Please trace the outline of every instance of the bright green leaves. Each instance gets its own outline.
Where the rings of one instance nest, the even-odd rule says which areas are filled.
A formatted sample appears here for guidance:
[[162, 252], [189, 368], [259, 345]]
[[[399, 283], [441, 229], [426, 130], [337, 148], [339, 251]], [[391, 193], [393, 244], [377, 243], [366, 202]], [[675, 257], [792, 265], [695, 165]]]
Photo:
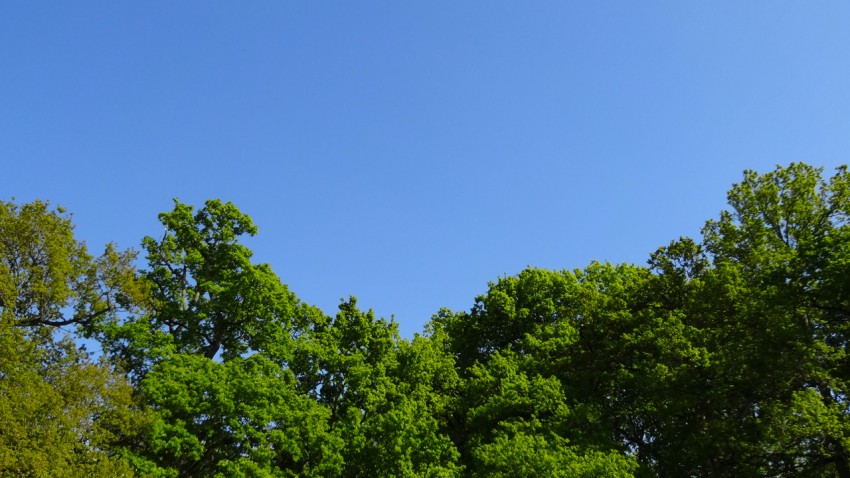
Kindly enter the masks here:
[[103, 328], [105, 343], [137, 381], [143, 399], [157, 414], [146, 443], [138, 452], [165, 473], [184, 476], [335, 476], [342, 467], [341, 440], [330, 432], [330, 411], [311, 398], [300, 379], [292, 370], [295, 351], [309, 344], [304, 334], [313, 316], [281, 282], [268, 265], [251, 263], [252, 252], [238, 241], [241, 235], [257, 233], [251, 219], [229, 203], [208, 201], [199, 211], [176, 201], [174, 211], [159, 215], [166, 232], [160, 241], [147, 236], [143, 242], [149, 265], [141, 276], [151, 295], [149, 313], [129, 317]]
[[61, 309], [79, 294], [78, 289], [89, 279], [91, 258], [86, 251], [85, 245], [76, 241], [73, 236], [73, 227], [68, 216], [59, 210], [51, 211], [47, 204], [39, 201], [21, 206], [10, 203], [0, 203], [0, 268], [0, 303], [6, 316], [14, 317], [19, 322], [35, 324], [50, 321], [63, 322]]
[[330, 411], [330, 424], [333, 430], [345, 443], [343, 476], [457, 476], [457, 451], [443, 432], [451, 399], [447, 396], [457, 385], [458, 379], [449, 356], [423, 338], [417, 338], [411, 343], [399, 340], [396, 323], [375, 318], [372, 312], [359, 311], [353, 298], [340, 304], [340, 311], [332, 322], [316, 327], [312, 335], [315, 369], [319, 377], [316, 392], [318, 401]]
[[571, 477], [596, 476], [631, 476], [637, 467], [636, 462], [615, 450], [603, 452], [594, 447], [575, 446], [568, 437], [582, 434], [581, 430], [573, 429], [574, 420], [561, 384], [555, 377], [545, 378], [539, 374], [531, 376], [523, 370], [533, 359], [519, 357], [509, 351], [504, 353], [495, 353], [486, 364], [473, 367], [466, 389], [467, 421], [466, 445], [471, 459], [469, 467], [472, 476], [548, 476]]
[[515, 277], [503, 277], [496, 283], [491, 283], [487, 294], [477, 298], [471, 312], [452, 314], [445, 310], [435, 318], [436, 325], [447, 333], [449, 346], [456, 355], [462, 368], [470, 366], [477, 360], [484, 360], [492, 353], [510, 347], [522, 349], [527, 334], [534, 335], [538, 332], [561, 322], [561, 318], [570, 317], [574, 307], [580, 297], [576, 277], [568, 272], [554, 272], [528, 268]]
[[442, 314], [436, 317], [433, 328], [448, 335], [448, 347], [457, 355], [461, 373], [466, 379], [452, 432], [463, 453], [462, 460], [471, 476], [591, 476], [609, 464], [611, 476], [630, 476], [637, 466], [635, 461], [623, 453], [626, 444], [617, 439], [616, 423], [625, 411], [612, 402], [616, 393], [622, 393], [622, 371], [633, 364], [624, 339], [637, 325], [632, 309], [642, 303], [643, 289], [650, 276], [646, 269], [595, 263], [583, 271], [559, 272], [531, 269], [492, 284], [487, 294], [478, 298], [470, 314]]
[[[658, 251], [650, 261], [656, 273], [657, 304], [674, 313], [684, 328], [682, 333], [706, 358], [684, 366], [682, 379], [673, 381], [680, 392], [671, 394], [669, 400], [647, 402], [674, 411], [663, 424], [650, 448], [660, 475], [774, 475], [850, 476], [845, 438], [848, 419], [846, 350], [850, 309], [846, 300], [847, 250], [848, 173], [840, 167], [835, 176], [825, 181], [821, 170], [799, 163], [761, 175], [747, 170], [743, 181], [733, 187], [728, 196], [731, 210], [722, 212], [719, 219], [705, 224], [703, 245], [684, 239]], [[674, 331], [669, 320], [656, 333]], [[650, 356], [665, 363], [655, 351]], [[664, 383], [657, 378], [646, 383]], [[650, 370], [646, 364], [636, 370]], [[675, 445], [675, 453], [666, 452]]]
[[149, 265], [142, 278], [151, 296], [149, 313], [132, 317], [105, 329], [106, 339], [111, 349], [136, 374], [143, 374], [158, 358], [172, 352], [203, 355], [208, 358], [219, 357], [228, 360], [259, 350], [274, 349], [278, 355], [287, 356], [290, 348], [288, 344], [297, 300], [266, 264], [252, 264], [250, 250], [237, 241], [242, 234], [255, 234], [256, 228], [248, 217], [231, 204], [208, 200], [204, 208], [196, 212], [192, 207], [176, 202], [174, 211], [159, 215], [166, 233], [160, 241], [147, 236], [143, 242]]
[[733, 186], [727, 197], [732, 210], [723, 212], [718, 220], [707, 222], [704, 232], [706, 249], [713, 255], [716, 261], [732, 261], [740, 265], [754, 283], [772, 294], [771, 299], [778, 302], [785, 298], [791, 300], [814, 287], [828, 262], [823, 254], [831, 252], [825, 247], [830, 241], [830, 237], [844, 226], [850, 206], [847, 197], [848, 172], [841, 168], [834, 177], [827, 182], [821, 176], [822, 170], [800, 163], [796, 163], [760, 176], [752, 171], [746, 171], [742, 182]]
[[508, 478], [522, 476], [541, 476], [563, 478], [588, 478], [601, 476], [616, 478], [633, 477], [637, 466], [634, 461], [615, 452], [604, 452], [588, 450], [581, 454], [565, 439], [556, 435], [547, 436], [518, 432], [513, 434], [498, 433], [493, 442], [478, 447], [473, 452], [478, 463], [479, 471], [471, 476]]
[[526, 361], [510, 352], [495, 353], [485, 365], [475, 365], [466, 386], [467, 424], [481, 436], [476, 439], [487, 441], [489, 434], [500, 429], [511, 431], [533, 431], [545, 425], [551, 432], [561, 428], [569, 413], [560, 381], [553, 377], [544, 378], [540, 375], [530, 376], [521, 369], [521, 364]]
[[[212, 476], [220, 472], [224, 476], [238, 476], [237, 472], [266, 473], [270, 476], [330, 476], [337, 473], [341, 460], [337, 453], [342, 443], [328, 432], [327, 411], [306, 396], [295, 392], [291, 373], [258, 354], [245, 359], [238, 358], [222, 363], [197, 355], [173, 355], [154, 367], [143, 382], [142, 391], [144, 397], [158, 413], [151, 433], [149, 445], [160, 467], [177, 471], [179, 476]], [[279, 475], [281, 470], [288, 470], [286, 475]]]
[[150, 266], [143, 276], [150, 282], [156, 308], [150, 320], [152, 327], [171, 334], [178, 352], [199, 353], [211, 359], [221, 352], [226, 360], [284, 338], [276, 335], [280, 326], [284, 326], [295, 300], [267, 265], [252, 265], [250, 250], [237, 242], [242, 234], [255, 234], [257, 230], [248, 216], [242, 213], [233, 204], [207, 200], [206, 206], [195, 213], [192, 207], [176, 202], [174, 211], [159, 216], [167, 232], [159, 242], [149, 236], [142, 241]]
[[[0, 306], [5, 329], [0, 341], [0, 473], [61, 476], [142, 474], [150, 476], [272, 477], [299, 476], [373, 477], [583, 476], [827, 476], [850, 477], [850, 175], [844, 167], [827, 180], [818, 168], [796, 163], [762, 175], [748, 171], [728, 194], [730, 209], [705, 225], [703, 241], [681, 238], [651, 254], [648, 267], [593, 262], [581, 271], [550, 271], [532, 268], [494, 281], [468, 312], [439, 311], [423, 335], [401, 339], [396, 324], [359, 309], [354, 298], [342, 302], [334, 318], [298, 300], [266, 264], [255, 264], [240, 238], [257, 232], [250, 218], [231, 204], [210, 200], [199, 210], [177, 202], [173, 211], [159, 215], [166, 231], [161, 239], [144, 238], [148, 267], [136, 274], [132, 253], [109, 248], [96, 260], [73, 238], [69, 216], [42, 203], [20, 206], [0, 203]], [[55, 342], [44, 325], [73, 324], [101, 339], [107, 355], [118, 360], [150, 411], [141, 412], [121, 379], [104, 366], [92, 365], [67, 342]]]
[[363, 410], [383, 393], [390, 380], [388, 373], [397, 366], [395, 349], [398, 338], [396, 325], [388, 323], [382, 319], [376, 320], [372, 312], [362, 312], [356, 306], [354, 298], [340, 304], [340, 311], [328, 329], [318, 330], [315, 336], [323, 348], [322, 355], [318, 357], [321, 374], [319, 401], [329, 407], [333, 415], [333, 419], [341, 419], [346, 416], [346, 410], [353, 408]]
[[770, 426], [768, 432], [772, 468], [780, 472], [791, 474], [803, 469], [811, 470], [829, 476], [832, 467], [842, 466], [840, 460], [831, 459], [821, 460], [812, 458], [833, 455], [836, 449], [848, 449], [850, 445], [850, 425], [846, 417], [847, 413], [846, 407], [838, 401], [824, 397], [812, 388], [794, 392], [789, 401], [778, 405], [766, 413]]

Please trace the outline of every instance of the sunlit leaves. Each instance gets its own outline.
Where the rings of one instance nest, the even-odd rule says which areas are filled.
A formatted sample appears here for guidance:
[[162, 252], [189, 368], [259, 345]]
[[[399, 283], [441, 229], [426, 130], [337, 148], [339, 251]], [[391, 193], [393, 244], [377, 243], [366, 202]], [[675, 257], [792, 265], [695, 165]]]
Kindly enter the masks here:
[[144, 295], [136, 282], [133, 261], [136, 254], [132, 251], [120, 251], [112, 244], [108, 245], [102, 257], [94, 258], [88, 253], [85, 244], [75, 239], [70, 216], [60, 208], [52, 210], [48, 203], [37, 201], [22, 205], [0, 201], [0, 317], [21, 326], [60, 326], [72, 324], [82, 325], [87, 333], [100, 322], [124, 310], [133, 309], [135, 302]]
[[133, 398], [131, 389], [124, 379], [104, 366], [89, 362], [70, 340], [55, 342], [49, 338], [28, 335], [23, 330], [6, 326], [0, 329], [0, 445], [0, 476], [42, 476], [73, 477], [104, 476], [132, 476], [131, 466], [123, 458], [128, 452], [127, 448], [137, 441], [148, 420]]
[[[166, 230], [161, 239], [144, 238], [147, 267], [136, 273], [132, 254], [109, 246], [101, 257], [92, 259], [73, 237], [69, 216], [42, 203], [20, 206], [5, 203], [0, 211], [0, 306], [4, 329], [0, 351], [0, 463], [5, 473], [74, 476], [95, 471], [117, 476], [131, 472], [152, 476], [280, 477], [285, 476], [436, 476], [637, 476], [646, 477], [785, 476], [850, 477], [850, 223], [850, 175], [844, 167], [827, 179], [819, 168], [796, 163], [762, 175], [748, 170], [728, 194], [730, 208], [705, 225], [701, 242], [684, 236], [651, 253], [647, 266], [594, 262], [582, 269], [554, 271], [532, 268], [495, 280], [467, 312], [438, 311], [421, 336], [399, 338], [397, 324], [359, 308], [354, 298], [343, 301], [334, 317], [299, 301], [266, 264], [254, 264], [240, 237], [257, 232], [252, 220], [230, 203], [210, 200], [199, 210], [176, 201], [174, 210], [159, 216]], [[135, 398], [110, 364], [93, 365], [68, 342], [55, 342], [47, 325], [77, 324], [80, 332], [100, 338], [106, 353], [133, 380]], [[47, 447], [74, 459], [44, 455]]]

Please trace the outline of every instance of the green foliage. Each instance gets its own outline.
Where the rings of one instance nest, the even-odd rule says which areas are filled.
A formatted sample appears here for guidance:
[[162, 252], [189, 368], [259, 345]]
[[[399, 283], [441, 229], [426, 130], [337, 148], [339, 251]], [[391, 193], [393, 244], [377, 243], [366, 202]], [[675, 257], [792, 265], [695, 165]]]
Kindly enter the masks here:
[[103, 255], [95, 259], [88, 254], [85, 244], [73, 238], [73, 226], [69, 215], [60, 208], [51, 211], [49, 204], [39, 201], [22, 205], [0, 201], [0, 316], [5, 322], [23, 326], [59, 326], [77, 324], [88, 327], [123, 310], [131, 308], [142, 293], [135, 281], [133, 262], [136, 254], [132, 251], [120, 252], [111, 244], [107, 246]]
[[343, 476], [395, 476], [402, 477], [425, 476], [439, 477], [458, 476], [459, 470], [456, 465], [457, 452], [448, 437], [440, 432], [444, 424], [448, 399], [442, 393], [456, 385], [457, 378], [449, 358], [420, 336], [411, 343], [399, 340], [396, 323], [374, 318], [372, 311], [364, 312], [357, 308], [355, 298], [340, 304], [340, 311], [332, 322], [315, 329], [312, 337], [321, 346], [316, 358], [318, 375], [317, 400], [331, 411], [330, 423], [334, 430], [345, 443]]
[[718, 221], [709, 221], [705, 229], [705, 246], [718, 270], [733, 269], [738, 276], [734, 286], [741, 289], [740, 301], [720, 333], [727, 360], [739, 370], [732, 376], [730, 366], [725, 371], [748, 392], [744, 404], [758, 427], [761, 449], [757, 455], [766, 470], [775, 473], [810, 473], [822, 469], [850, 477], [850, 450], [848, 446], [848, 358], [846, 353], [850, 307], [847, 297], [847, 279], [848, 215], [850, 211], [850, 176], [843, 166], [828, 181], [821, 178], [822, 170], [803, 164], [794, 164], [763, 175], [747, 170], [742, 181], [729, 192], [731, 211], [722, 213]]
[[[73, 237], [69, 216], [40, 202], [28, 205], [0, 204], [0, 424], [0, 476], [183, 476], [238, 477], [335, 476], [344, 477], [613, 476], [665, 477], [768, 476], [850, 477], [850, 356], [850, 175], [844, 167], [826, 180], [821, 169], [796, 163], [762, 175], [748, 170], [728, 194], [730, 209], [705, 225], [702, 241], [682, 237], [650, 255], [647, 267], [597, 263], [572, 271], [528, 269], [490, 284], [468, 312], [440, 311], [412, 341], [399, 338], [397, 324], [360, 309], [354, 297], [342, 302], [334, 318], [298, 300], [266, 264], [254, 264], [240, 237], [257, 231], [250, 218], [231, 204], [209, 200], [200, 211], [176, 201], [174, 210], [159, 216], [166, 230], [162, 239], [144, 238], [147, 269], [135, 272], [132, 253], [109, 248], [96, 260]], [[132, 381], [132, 391], [107, 363], [92, 364], [68, 341], [54, 341], [50, 325], [71, 325], [96, 338]]]
[[533, 359], [518, 356], [509, 350], [504, 352], [496, 352], [486, 364], [473, 367], [467, 389], [465, 403], [467, 407], [467, 447], [469, 451], [469, 467], [472, 476], [552, 476], [573, 477], [596, 476], [632, 476], [637, 467], [637, 462], [615, 450], [602, 451], [597, 447], [572, 442], [569, 437], [581, 434], [574, 427], [574, 417], [560, 381], [553, 376], [532, 375], [522, 370], [533, 363]]
[[[484, 460], [480, 447], [509, 443], [516, 435], [537, 453], [552, 435], [588, 450], [605, 450], [636, 459], [642, 466], [635, 473], [657, 476], [779, 476], [804, 474], [848, 476], [847, 369], [848, 285], [848, 174], [843, 167], [830, 180], [821, 180], [821, 170], [796, 163], [761, 176], [749, 170], [728, 196], [732, 210], [707, 223], [702, 244], [685, 237], [652, 254], [648, 268], [594, 264], [580, 272], [530, 270], [494, 282], [469, 313], [441, 312], [433, 323], [448, 334], [448, 348], [457, 359], [461, 375], [468, 378], [466, 404], [456, 412], [468, 428], [454, 432], [470, 471], [495, 474], [508, 465], [497, 460]], [[521, 424], [548, 423], [533, 416], [533, 395], [520, 392], [534, 388], [544, 391], [543, 378], [558, 380], [569, 413], [562, 416], [562, 432], [521, 430], [499, 431], [506, 426], [490, 409], [519, 414]], [[507, 356], [521, 374], [489, 390], [480, 388], [491, 367], [503, 367]], [[474, 406], [475, 399], [488, 396], [499, 399], [484, 408]], [[482, 416], [492, 417], [477, 425]]]
[[150, 437], [149, 446], [162, 467], [177, 471], [178, 476], [337, 476], [341, 460], [338, 454], [341, 443], [327, 431], [327, 410], [293, 389], [293, 375], [259, 354], [245, 359], [237, 358], [223, 363], [214, 361], [201, 355], [175, 354], [156, 365], [143, 382], [142, 391], [144, 397], [157, 412]]
[[74, 324], [88, 334], [103, 321], [131, 308], [142, 293], [135, 279], [132, 251], [119, 252], [110, 244], [102, 256], [94, 258], [87, 253], [85, 245], [74, 238], [71, 218], [60, 209], [51, 210], [46, 202], [38, 201], [22, 205], [0, 202], [0, 476], [132, 476], [132, 451], [149, 418], [136, 402], [131, 386], [107, 362], [93, 363], [69, 338], [55, 339], [56, 327]]
[[42, 334], [29, 334], [5, 324], [0, 330], [0, 446], [0, 476], [19, 477], [47, 477], [134, 476], [125, 455], [147, 423], [147, 416], [140, 411], [132, 396], [132, 390], [125, 380], [105, 366], [91, 363], [68, 338], [57, 342]]
[[587, 451], [583, 454], [577, 454], [574, 447], [569, 446], [569, 441], [556, 435], [547, 438], [540, 434], [528, 434], [521, 431], [511, 435], [500, 431], [493, 442], [479, 447], [473, 452], [480, 465], [479, 471], [475, 476], [497, 477], [540, 476], [564, 478], [617, 477], [632, 477], [637, 463], [614, 452]]
[[141, 279], [150, 293], [150, 305], [146, 313], [133, 316], [126, 320], [116, 321], [103, 328], [103, 338], [112, 354], [120, 358], [131, 373], [140, 378], [157, 360], [172, 353], [199, 354], [211, 359], [217, 357], [228, 360], [259, 350], [271, 351], [285, 358], [289, 352], [289, 338], [297, 300], [280, 281], [267, 264], [252, 264], [252, 252], [237, 240], [243, 234], [256, 234], [257, 229], [248, 216], [240, 212], [233, 204], [210, 200], [196, 213], [191, 206], [176, 202], [173, 212], [159, 214], [166, 231], [161, 241], [147, 236], [142, 241], [150, 268], [141, 273]]
[[340, 438], [330, 433], [329, 411], [310, 397], [291, 369], [296, 340], [304, 331], [310, 313], [280, 281], [268, 265], [251, 263], [252, 252], [238, 241], [241, 235], [257, 233], [251, 219], [229, 203], [209, 201], [196, 213], [192, 207], [175, 201], [174, 211], [159, 215], [166, 231], [161, 241], [147, 236], [143, 242], [149, 265], [139, 278], [151, 293], [146, 312], [113, 321], [100, 329], [106, 350], [118, 358], [137, 383], [141, 396], [156, 415], [145, 444], [138, 449], [138, 454], [167, 476], [336, 476], [342, 465]]

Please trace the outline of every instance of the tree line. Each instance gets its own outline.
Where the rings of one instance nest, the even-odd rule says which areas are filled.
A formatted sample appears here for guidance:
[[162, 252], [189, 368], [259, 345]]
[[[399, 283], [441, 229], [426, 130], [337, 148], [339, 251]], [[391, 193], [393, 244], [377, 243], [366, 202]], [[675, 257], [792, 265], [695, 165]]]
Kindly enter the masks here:
[[[111, 245], [95, 256], [74, 235], [70, 214], [45, 202], [0, 202], [0, 476], [31, 477], [124, 476], [175, 477], [508, 477], [531, 476], [574, 477], [850, 477], [850, 358], [850, 174], [844, 166], [825, 178], [822, 169], [796, 162], [764, 174], [747, 171], [728, 193], [728, 209], [706, 222], [699, 239], [680, 238], [650, 254], [646, 265], [592, 263], [583, 269], [554, 271], [533, 268], [495, 280], [468, 311], [440, 310], [413, 339], [400, 338], [396, 324], [359, 307], [354, 297], [343, 301], [333, 316], [301, 301], [266, 264], [257, 264], [239, 238], [258, 233], [251, 219], [232, 204], [210, 199], [200, 209], [176, 201], [173, 210], [159, 215], [166, 234], [141, 240], [141, 254]], [[79, 343], [97, 343], [103, 352], [95, 359]]]

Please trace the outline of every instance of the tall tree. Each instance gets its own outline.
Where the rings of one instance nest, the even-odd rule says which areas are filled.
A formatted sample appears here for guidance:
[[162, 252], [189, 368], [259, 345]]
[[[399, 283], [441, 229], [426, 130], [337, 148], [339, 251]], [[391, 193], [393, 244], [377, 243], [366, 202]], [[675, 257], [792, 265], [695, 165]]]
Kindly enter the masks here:
[[314, 309], [299, 302], [267, 264], [253, 264], [251, 251], [239, 241], [242, 236], [258, 232], [250, 218], [232, 204], [210, 199], [200, 210], [175, 201], [174, 211], [159, 214], [166, 231], [160, 240], [145, 236], [143, 243], [149, 265], [139, 275], [151, 298], [146, 311], [106, 323], [100, 330], [106, 349], [121, 362], [133, 378], [144, 401], [155, 411], [154, 423], [145, 443], [137, 449], [138, 455], [154, 463], [167, 476], [337, 476], [342, 465], [340, 438], [330, 432], [329, 420], [332, 414], [310, 395], [304, 374], [293, 368], [297, 346], [313, 321], [322, 322], [325, 318]]
[[133, 457], [129, 450], [140, 440], [150, 418], [134, 398], [132, 387], [105, 361], [94, 363], [69, 337], [60, 335], [58, 327], [78, 327], [82, 333], [91, 332], [100, 322], [132, 308], [140, 294], [132, 263], [133, 251], [121, 252], [111, 245], [99, 259], [88, 255], [85, 244], [75, 239], [70, 216], [60, 209], [51, 209], [46, 202], [37, 201], [26, 204], [0, 202], [0, 425], [0, 476], [132, 476]]
[[455, 463], [459, 455], [445, 431], [448, 402], [447, 391], [456, 386], [458, 380], [451, 358], [423, 337], [417, 337], [412, 343], [399, 339], [396, 322], [375, 318], [373, 311], [361, 311], [353, 297], [339, 305], [339, 312], [333, 320], [315, 324], [310, 339], [312, 345], [302, 351], [309, 353], [315, 378], [313, 382], [316, 400], [330, 411], [330, 427], [345, 444], [342, 477], [390, 476], [409, 477], [419, 476], [438, 477], [458, 476], [460, 470]]
[[[635, 321], [630, 312], [636, 294], [650, 274], [643, 268], [594, 264], [583, 271], [551, 271], [528, 269], [513, 277], [505, 277], [491, 284], [487, 294], [479, 297], [469, 313], [452, 314], [445, 311], [436, 317], [433, 326], [448, 333], [448, 346], [455, 354], [466, 382], [464, 399], [457, 410], [453, 436], [463, 454], [463, 461], [472, 475], [531, 473], [544, 474], [560, 473], [564, 476], [592, 476], [607, 468], [612, 476], [629, 476], [637, 470], [625, 439], [616, 429], [619, 409], [611, 405], [623, 391], [619, 373], [632, 365], [626, 351], [621, 348], [623, 334], [632, 330]], [[497, 458], [514, 446], [525, 451], [512, 462]], [[544, 460], [533, 460], [535, 454], [546, 456]]]
[[717, 269], [731, 269], [740, 278], [738, 283], [746, 292], [746, 300], [735, 309], [735, 321], [726, 328], [741, 340], [730, 342], [736, 348], [727, 357], [739, 361], [741, 381], [758, 385], [749, 412], [767, 426], [762, 460], [764, 468], [780, 474], [835, 473], [842, 477], [850, 477], [850, 404], [848, 400], [850, 360], [846, 351], [850, 338], [850, 288], [847, 278], [850, 273], [850, 177], [846, 167], [840, 167], [832, 177], [824, 180], [822, 169], [796, 163], [762, 175], [746, 170], [742, 183], [735, 184], [728, 196], [731, 209], [706, 225], [704, 244]]
[[249, 217], [232, 204], [210, 199], [198, 212], [191, 206], [176, 201], [173, 211], [159, 214], [166, 231], [160, 240], [145, 236], [142, 244], [147, 256], [148, 268], [141, 273], [141, 279], [150, 292], [151, 300], [147, 313], [134, 315], [128, 319], [113, 322], [103, 329], [105, 340], [113, 354], [122, 358], [129, 370], [136, 375], [144, 374], [154, 361], [170, 353], [199, 354], [209, 359], [218, 357], [228, 360], [259, 350], [273, 350], [286, 356], [293, 324], [297, 314], [297, 300], [267, 264], [255, 264], [251, 262], [252, 252], [238, 241], [241, 235], [256, 235], [257, 229]]
[[74, 237], [71, 217], [61, 208], [52, 209], [48, 203], [40, 201], [19, 205], [13, 202], [0, 202], [0, 316], [17, 326], [54, 326], [79, 325], [88, 330], [99, 322], [133, 307], [142, 294], [135, 280], [134, 260], [136, 255], [132, 250], [120, 251], [112, 244], [107, 246], [104, 254], [97, 258], [90, 255], [85, 244]]

